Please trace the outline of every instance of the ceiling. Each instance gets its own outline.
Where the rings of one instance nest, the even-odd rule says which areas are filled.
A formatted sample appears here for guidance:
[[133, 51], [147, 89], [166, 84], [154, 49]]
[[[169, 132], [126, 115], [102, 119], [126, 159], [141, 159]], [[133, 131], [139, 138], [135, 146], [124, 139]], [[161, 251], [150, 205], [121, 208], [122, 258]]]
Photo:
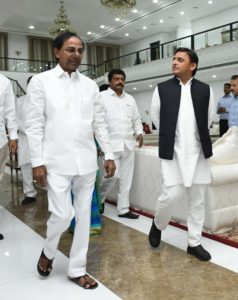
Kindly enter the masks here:
[[[136, 8], [138, 12], [134, 13], [130, 10], [125, 18], [119, 21], [115, 21], [115, 16], [110, 13], [106, 8], [101, 5], [99, 0], [64, 0], [64, 6], [69, 19], [72, 25], [83, 40], [90, 42], [96, 42], [121, 45], [124, 45], [160, 32], [174, 32], [177, 26], [185, 26], [190, 22], [228, 9], [237, 6], [237, 0], [213, 0], [213, 4], [208, 5], [208, 0], [172, 0], [160, 1], [154, 4], [152, 0], [137, 0]], [[53, 24], [59, 10], [60, 2], [56, 0], [0, 0], [0, 30], [3, 31], [35, 35], [48, 36], [47, 28]], [[27, 26], [34, 25], [36, 29], [30, 30]], [[184, 15], [179, 14], [184, 10]], [[130, 36], [124, 36], [127, 32]], [[100, 28], [101, 24], [106, 27]], [[148, 27], [143, 30], [143, 26]], [[163, 19], [163, 23], [159, 22]], [[91, 34], [86, 34], [91, 31]]]

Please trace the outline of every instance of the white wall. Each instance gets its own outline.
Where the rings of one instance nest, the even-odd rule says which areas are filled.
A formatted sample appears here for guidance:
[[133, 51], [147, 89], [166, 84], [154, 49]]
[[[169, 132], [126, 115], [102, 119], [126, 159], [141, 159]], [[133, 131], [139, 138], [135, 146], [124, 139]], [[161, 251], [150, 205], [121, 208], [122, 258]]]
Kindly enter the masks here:
[[[11, 58], [28, 59], [28, 47], [27, 36], [18, 34], [9, 33], [8, 36], [8, 57]], [[20, 51], [21, 52], [19, 56], [16, 53], [16, 51]]]
[[135, 42], [125, 45], [120, 48], [121, 54], [122, 55], [128, 54], [134, 52], [150, 47], [150, 43], [156, 42], [159, 41], [162, 43], [169, 41], [175, 38], [174, 35], [175, 34], [163, 33], [159, 33], [148, 37], [144, 39], [139, 40]]
[[[200, 19], [197, 20], [192, 22], [192, 31], [193, 33], [197, 33], [212, 28], [222, 26], [222, 25], [230, 23], [235, 22], [238, 20], [238, 6], [233, 8], [232, 8], [211, 16]], [[226, 0], [221, 0], [224, 1]]]

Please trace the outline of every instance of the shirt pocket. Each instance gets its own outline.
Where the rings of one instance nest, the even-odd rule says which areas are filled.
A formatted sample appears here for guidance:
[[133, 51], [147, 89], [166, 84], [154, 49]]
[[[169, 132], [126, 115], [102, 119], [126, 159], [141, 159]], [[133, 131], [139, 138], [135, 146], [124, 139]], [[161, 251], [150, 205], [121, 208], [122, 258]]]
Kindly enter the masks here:
[[126, 104], [125, 106], [126, 116], [127, 118], [132, 119], [133, 117], [133, 106], [129, 104]]

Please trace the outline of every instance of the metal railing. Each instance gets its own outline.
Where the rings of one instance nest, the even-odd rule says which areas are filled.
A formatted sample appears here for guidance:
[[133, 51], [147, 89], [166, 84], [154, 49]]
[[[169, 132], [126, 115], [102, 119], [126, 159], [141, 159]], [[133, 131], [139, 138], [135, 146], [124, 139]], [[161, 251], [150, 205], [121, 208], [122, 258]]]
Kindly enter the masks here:
[[160, 44], [154, 47], [150, 47], [128, 54], [105, 61], [104, 63], [93, 68], [88, 68], [90, 69], [84, 71], [95, 76], [92, 78], [96, 78], [102, 76], [113, 68], [125, 68], [133, 66], [140, 64], [151, 62], [151, 61], [165, 58], [172, 57], [177, 49], [180, 47], [186, 47], [195, 50], [199, 50], [233, 41], [238, 40], [238, 21], [236, 22], [230, 23], [191, 35], [171, 41]]
[[17, 80], [13, 79], [8, 77], [9, 80], [11, 81], [14, 93], [16, 97], [19, 97], [25, 95], [26, 93], [19, 83], [18, 82]]
[[[106, 61], [102, 64], [96, 66], [92, 64], [81, 64], [79, 68], [80, 72], [91, 78], [96, 78], [102, 76], [107, 72], [114, 68], [125, 68], [136, 65], [151, 62], [151, 61], [165, 58], [173, 56], [176, 50], [180, 47], [186, 47], [195, 50], [203, 49], [209, 47], [222, 44], [233, 41], [238, 40], [238, 21], [217, 27], [191, 35], [171, 41], [159, 44], [153, 47], [149, 47], [135, 52], [111, 59]], [[55, 61], [45, 61], [0, 57], [0, 70], [6, 71], [39, 73], [53, 68], [58, 63]]]

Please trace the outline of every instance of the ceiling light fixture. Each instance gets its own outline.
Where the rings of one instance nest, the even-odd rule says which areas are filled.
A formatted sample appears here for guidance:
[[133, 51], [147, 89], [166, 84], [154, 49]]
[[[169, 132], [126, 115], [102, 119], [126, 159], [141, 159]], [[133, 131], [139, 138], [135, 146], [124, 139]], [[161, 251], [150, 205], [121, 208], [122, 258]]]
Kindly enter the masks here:
[[153, 4], [154, 2], [155, 4], [159, 2], [158, 0], [153, 0]]
[[54, 21], [54, 25], [50, 26], [48, 29], [49, 34], [55, 37], [56, 36], [61, 32], [69, 31], [71, 32], [75, 32], [75, 31], [71, 25], [71, 24], [67, 16], [66, 11], [64, 7], [64, 1], [60, 1], [60, 5], [59, 12], [55, 20]]
[[182, 11], [181, 10], [180, 15], [184, 15], [184, 12]]
[[134, 7], [135, 7], [136, 3], [136, 0], [100, 0], [101, 4], [107, 8], [111, 14], [116, 15], [114, 16], [122, 17], [128, 14], [129, 10]]
[[208, 4], [213, 4], [213, 1], [208, 1]]
[[142, 29], [146, 30], [148, 28], [145, 26], [143, 26]]
[[28, 28], [32, 30], [32, 29], [36, 28], [32, 25], [31, 24]]
[[163, 23], [164, 23], [164, 20], [162, 19], [158, 22]]

